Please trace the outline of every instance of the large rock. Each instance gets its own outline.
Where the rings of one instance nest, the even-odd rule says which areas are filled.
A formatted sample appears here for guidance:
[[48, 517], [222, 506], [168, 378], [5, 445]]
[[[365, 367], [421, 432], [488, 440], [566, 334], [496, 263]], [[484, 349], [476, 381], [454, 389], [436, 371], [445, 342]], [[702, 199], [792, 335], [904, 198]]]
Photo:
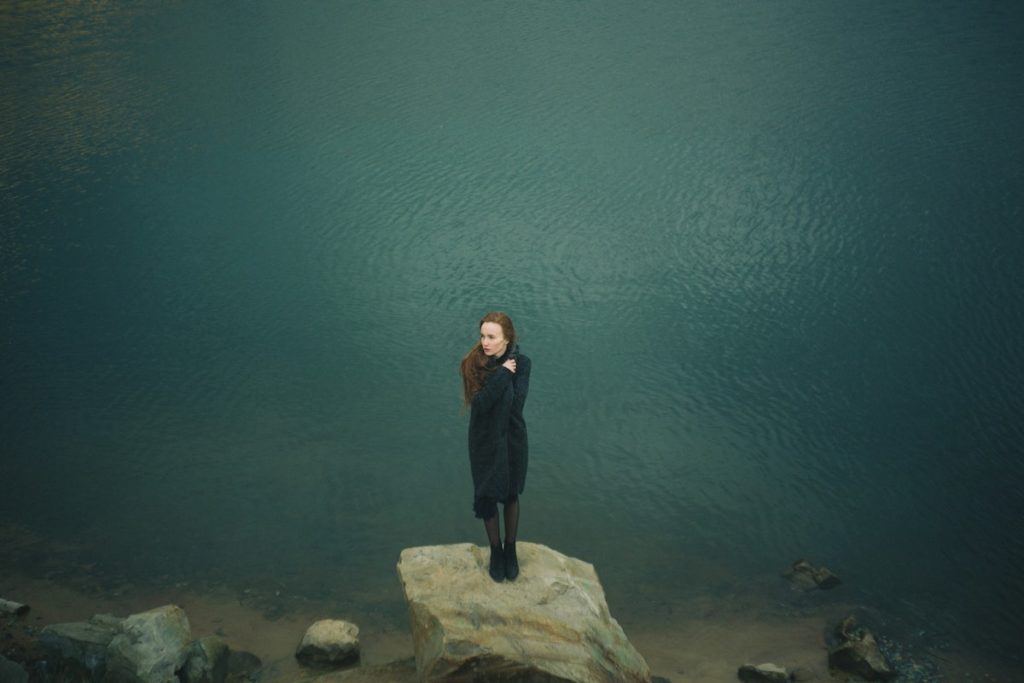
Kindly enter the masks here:
[[318, 666], [343, 666], [358, 661], [360, 656], [360, 646], [358, 638], [359, 630], [357, 626], [347, 621], [324, 619], [316, 622], [308, 628], [296, 652], [296, 658], [304, 664]]
[[649, 683], [649, 666], [629, 642], [618, 623], [610, 615], [601, 585], [592, 565], [564, 555], [542, 545], [522, 542], [516, 544], [522, 572], [516, 582], [494, 583], [488, 575], [489, 550], [468, 544], [403, 549], [397, 569], [408, 601], [418, 674], [422, 682], [445, 681], [469, 683], [527, 681], [534, 683]]
[[184, 665], [188, 655], [188, 646], [191, 639], [189, 622], [184, 611], [175, 605], [169, 605], [129, 616], [121, 623], [121, 632], [112, 639], [107, 650], [107, 680], [117, 683], [179, 683], [175, 672]]

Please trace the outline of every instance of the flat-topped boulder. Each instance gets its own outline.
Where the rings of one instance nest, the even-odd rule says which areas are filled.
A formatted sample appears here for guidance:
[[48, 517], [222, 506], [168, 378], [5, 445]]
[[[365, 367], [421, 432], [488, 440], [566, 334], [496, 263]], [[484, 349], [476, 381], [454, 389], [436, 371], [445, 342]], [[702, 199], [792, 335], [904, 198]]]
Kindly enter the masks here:
[[403, 550], [397, 568], [408, 603], [418, 675], [422, 683], [436, 682], [627, 683], [650, 683], [648, 664], [627, 639], [618, 622], [609, 613], [604, 592], [592, 565], [538, 544], [520, 542], [516, 544], [522, 574], [513, 582], [495, 583], [488, 575], [489, 549], [467, 544], [416, 547]]

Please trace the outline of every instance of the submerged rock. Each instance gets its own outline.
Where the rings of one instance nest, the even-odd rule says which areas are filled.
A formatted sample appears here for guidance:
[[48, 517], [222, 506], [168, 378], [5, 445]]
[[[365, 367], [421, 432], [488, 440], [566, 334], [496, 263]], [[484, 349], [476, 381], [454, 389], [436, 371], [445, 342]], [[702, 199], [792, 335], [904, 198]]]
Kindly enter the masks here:
[[865, 628], [858, 625], [852, 615], [845, 618], [834, 630], [839, 643], [829, 648], [828, 659], [831, 667], [856, 675], [868, 681], [883, 681], [897, 678], [897, 673], [881, 651], [873, 634]]
[[818, 589], [828, 590], [842, 584], [841, 580], [828, 569], [824, 567], [817, 567], [808, 561], [802, 559], [795, 562], [783, 575], [791, 581], [794, 588], [807, 591]]
[[745, 683], [788, 683], [790, 679], [790, 675], [785, 668], [779, 666], [772, 663], [765, 663], [757, 665], [745, 665], [739, 668], [737, 675], [739, 679]]
[[296, 652], [296, 658], [304, 664], [322, 666], [343, 666], [358, 661], [360, 656], [360, 646], [358, 638], [359, 630], [356, 625], [346, 621], [325, 619], [317, 621], [308, 628]]
[[630, 643], [618, 623], [610, 615], [601, 585], [592, 564], [563, 555], [543, 545], [521, 542], [516, 545], [522, 570], [516, 582], [494, 583], [487, 573], [489, 550], [469, 544], [420, 547], [403, 550], [397, 567], [409, 607], [418, 675], [424, 683], [432, 681], [528, 681], [542, 683], [649, 683], [651, 675], [647, 664]]

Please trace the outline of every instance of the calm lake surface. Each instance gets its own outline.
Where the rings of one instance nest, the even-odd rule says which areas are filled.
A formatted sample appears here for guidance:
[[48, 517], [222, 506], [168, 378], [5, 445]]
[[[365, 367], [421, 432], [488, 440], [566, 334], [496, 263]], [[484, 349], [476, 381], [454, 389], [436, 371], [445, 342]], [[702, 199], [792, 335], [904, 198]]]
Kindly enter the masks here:
[[532, 453], [519, 535], [595, 563], [616, 614], [658, 614], [658, 605], [687, 594], [729, 595], [740, 586], [780, 583], [779, 572], [800, 556], [828, 566], [845, 580], [843, 599], [875, 606], [931, 634], [1013, 660], [1024, 628], [1024, 232], [1024, 9], [1012, 2], [571, 2], [67, 3], [51, 0], [0, 5], [0, 522], [79, 547], [73, 559], [118, 580], [274, 582], [291, 595], [400, 606], [394, 563], [404, 546], [485, 540], [473, 515], [457, 365], [489, 309], [508, 311], [535, 366], [527, 409]]

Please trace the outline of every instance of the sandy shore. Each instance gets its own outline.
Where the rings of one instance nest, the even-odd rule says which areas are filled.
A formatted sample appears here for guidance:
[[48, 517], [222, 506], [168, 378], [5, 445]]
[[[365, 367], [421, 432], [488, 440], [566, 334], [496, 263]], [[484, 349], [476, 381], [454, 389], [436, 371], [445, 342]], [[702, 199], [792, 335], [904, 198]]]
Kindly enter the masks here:
[[[413, 656], [412, 643], [407, 625], [380, 618], [361, 619], [359, 615], [327, 614], [315, 608], [290, 607], [279, 617], [269, 618], [260, 608], [244, 604], [233, 591], [195, 593], [189, 586], [170, 586], [162, 589], [127, 586], [100, 594], [86, 594], [76, 588], [53, 581], [9, 573], [0, 575], [3, 596], [30, 605], [32, 610], [19, 623], [38, 629], [48, 624], [87, 619], [98, 612], [122, 616], [165, 604], [179, 604], [188, 614], [194, 637], [218, 634], [233, 648], [254, 653], [265, 663], [264, 680], [268, 683], [309, 679], [323, 673], [303, 670], [292, 655], [308, 625], [320, 618], [350, 618], [361, 626], [362, 667], [376, 667]], [[768, 604], [757, 605], [739, 597], [732, 602], [709, 598], [696, 599], [652, 620], [623, 619], [626, 634], [647, 660], [653, 673], [676, 683], [708, 683], [735, 680], [739, 664], [770, 661], [791, 668], [801, 667], [813, 673], [818, 681], [845, 680], [828, 674], [823, 625], [847, 612], [850, 606], [832, 604], [818, 609], [804, 609], [801, 614], [780, 614]], [[1000, 673], [965, 656], [943, 653], [943, 672], [947, 681], [1012, 681], [1010, 672]], [[350, 675], [334, 677], [340, 681], [361, 679]]]
[[[276, 593], [273, 588], [159, 583], [114, 585], [90, 575], [88, 569], [50, 571], [51, 578], [41, 578], [22, 564], [0, 561], [0, 596], [32, 607], [26, 616], [3, 625], [5, 636], [30, 634], [49, 624], [86, 620], [98, 612], [122, 616], [173, 603], [186, 610], [194, 638], [217, 634], [233, 648], [257, 654], [264, 664], [263, 681], [270, 683], [308, 679], [323, 674], [302, 669], [293, 654], [308, 625], [321, 618], [344, 618], [359, 625], [362, 654], [361, 668], [378, 667], [414, 656], [404, 605], [393, 595], [361, 595], [342, 606]], [[828, 596], [804, 596], [791, 592], [780, 578], [773, 577], [762, 586], [752, 586], [736, 594], [696, 596], [648, 605], [616, 606], [614, 596], [608, 596], [612, 612], [655, 675], [676, 683], [715, 683], [738, 680], [735, 671], [744, 663], [774, 662], [791, 670], [798, 667], [812, 673], [817, 681], [843, 681], [843, 677], [829, 675], [824, 633], [847, 614], [866, 609]], [[1012, 682], [1018, 671], [947, 645], [940, 651], [917, 648], [912, 656], [927, 659], [935, 674], [914, 681]], [[340, 682], [362, 680], [355, 673], [330, 677]], [[398, 682], [408, 677], [407, 667], [390, 679]]]

